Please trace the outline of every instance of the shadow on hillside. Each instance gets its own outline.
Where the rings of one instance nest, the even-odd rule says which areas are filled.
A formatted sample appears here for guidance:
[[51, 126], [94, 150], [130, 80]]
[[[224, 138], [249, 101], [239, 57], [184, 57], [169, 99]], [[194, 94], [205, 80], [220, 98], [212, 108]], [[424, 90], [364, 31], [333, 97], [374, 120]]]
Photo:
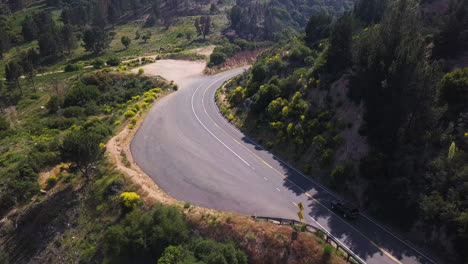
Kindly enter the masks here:
[[5, 239], [6, 243], [2, 246], [8, 253], [9, 263], [29, 263], [34, 258], [39, 256], [53, 240], [61, 235], [65, 230], [70, 228], [70, 225], [77, 216], [77, 210], [74, 210], [77, 205], [76, 193], [70, 187], [60, 191], [44, 201], [35, 205], [16, 218], [16, 222], [17, 226], [14, 232], [10, 233]]
[[[310, 194], [314, 198], [308, 198], [309, 202], [305, 210], [310, 217], [314, 219], [326, 219], [327, 230], [334, 236], [344, 242], [356, 254], [364, 260], [380, 255], [388, 259], [388, 257], [379, 249], [372, 244], [375, 243], [384, 248], [397, 259], [410, 256], [414, 257], [424, 264], [429, 264], [430, 262], [399, 241], [392, 238], [384, 231], [371, 222], [362, 217], [354, 220], [345, 220], [330, 209], [331, 202], [338, 198], [326, 191], [317, 184], [309, 177], [294, 169], [278, 158], [271, 155], [269, 151], [259, 146], [257, 142], [244, 136], [242, 140], [246, 143], [254, 147], [258, 152], [259, 156], [268, 156], [275, 161], [275, 164], [279, 164], [281, 168], [276, 168], [286, 176], [282, 184], [297, 196], [302, 195], [306, 192]], [[310, 218], [306, 221], [314, 223]]]

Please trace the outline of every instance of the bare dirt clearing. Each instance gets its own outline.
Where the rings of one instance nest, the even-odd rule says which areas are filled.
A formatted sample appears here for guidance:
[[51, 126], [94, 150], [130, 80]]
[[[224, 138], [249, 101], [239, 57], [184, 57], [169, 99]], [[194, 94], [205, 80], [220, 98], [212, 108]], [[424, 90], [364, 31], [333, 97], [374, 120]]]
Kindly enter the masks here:
[[[196, 75], [202, 75], [204, 69], [206, 65], [206, 61], [196, 61], [174, 60], [158, 60], [157, 62], [140, 67], [144, 70], [145, 75], [152, 76], [159, 75], [168, 80], [169, 81], [173, 81], [180, 86], [186, 84], [187, 81], [189, 81], [189, 77], [192, 77]], [[136, 68], [131, 71], [137, 73], [140, 68]]]

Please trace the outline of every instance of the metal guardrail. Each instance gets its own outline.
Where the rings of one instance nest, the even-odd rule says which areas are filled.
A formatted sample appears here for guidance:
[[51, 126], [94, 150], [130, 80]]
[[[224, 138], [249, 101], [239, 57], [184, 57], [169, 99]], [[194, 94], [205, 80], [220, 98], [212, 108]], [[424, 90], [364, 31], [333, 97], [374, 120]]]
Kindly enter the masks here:
[[306, 228], [305, 230], [310, 233], [316, 233], [321, 232], [323, 235], [326, 243], [328, 243], [336, 248], [336, 250], [340, 250], [345, 253], [345, 259], [347, 263], [351, 263], [366, 264], [362, 259], [353, 252], [340, 241], [335, 237], [327, 231], [309, 224], [306, 224], [293, 219], [278, 218], [272, 217], [252, 216], [253, 219], [258, 219], [265, 220], [269, 222], [276, 222], [280, 225], [286, 224], [289, 225], [291, 224], [296, 225], [296, 224], [301, 225], [305, 224]]

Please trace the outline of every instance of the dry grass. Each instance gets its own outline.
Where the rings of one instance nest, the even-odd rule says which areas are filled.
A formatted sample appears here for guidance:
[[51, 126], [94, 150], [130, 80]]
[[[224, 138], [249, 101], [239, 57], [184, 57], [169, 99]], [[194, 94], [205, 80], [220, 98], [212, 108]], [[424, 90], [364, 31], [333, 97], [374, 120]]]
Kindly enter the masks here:
[[266, 49], [259, 49], [255, 50], [247, 50], [236, 53], [235, 55], [229, 58], [223, 63], [220, 65], [214, 67], [206, 68], [204, 71], [205, 74], [214, 74], [227, 70], [236, 68], [253, 64], [260, 53], [261, 53]]
[[323, 245], [319, 243], [316, 236], [310, 233], [297, 233], [296, 239], [293, 239], [295, 231], [290, 226], [280, 226], [275, 224], [262, 221], [256, 221], [248, 217], [231, 214], [211, 214], [204, 211], [192, 210], [188, 215], [191, 223], [200, 234], [209, 238], [222, 241], [231, 240], [236, 242], [248, 255], [251, 263], [258, 263], [281, 264], [285, 263], [292, 264], [321, 263], [344, 263], [346, 262], [336, 255], [327, 256], [324, 254]]

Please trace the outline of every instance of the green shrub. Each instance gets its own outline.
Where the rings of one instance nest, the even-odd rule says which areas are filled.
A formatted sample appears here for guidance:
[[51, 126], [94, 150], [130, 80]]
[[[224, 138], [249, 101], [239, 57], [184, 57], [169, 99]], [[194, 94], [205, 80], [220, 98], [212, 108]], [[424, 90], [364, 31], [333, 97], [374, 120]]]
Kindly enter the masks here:
[[226, 54], [225, 54], [221, 52], [213, 52], [210, 56], [209, 64], [207, 65], [212, 66], [214, 66], [219, 65], [226, 61]]
[[120, 63], [121, 62], [119, 58], [117, 57], [112, 57], [107, 60], [107, 65], [112, 66], [118, 66]]
[[63, 101], [59, 96], [55, 95], [52, 95], [46, 105], [46, 107], [51, 114], [56, 113], [60, 108], [63, 103]]
[[330, 149], [326, 149], [320, 156], [319, 162], [322, 167], [327, 167], [331, 165], [333, 163], [334, 157], [333, 151]]
[[109, 263], [114, 263], [119, 262], [123, 259], [139, 259], [141, 263], [148, 263], [153, 262], [161, 256], [165, 248], [171, 245], [179, 245], [186, 241], [189, 236], [189, 231], [188, 226], [180, 210], [174, 207], [168, 207], [157, 204], [155, 209], [151, 211], [142, 211], [138, 209], [134, 210], [125, 216], [123, 220], [118, 224], [112, 226], [105, 231], [102, 244], [105, 257]]
[[328, 257], [331, 256], [331, 255], [335, 249], [334, 248], [333, 246], [329, 244], [325, 244], [324, 246], [324, 250], [323, 251], [324, 255]]
[[53, 188], [51, 187], [55, 186], [58, 181], [58, 178], [54, 175], [53, 175], [49, 177], [46, 182], [47, 186], [48, 189]]
[[75, 117], [80, 117], [84, 116], [85, 109], [81, 107], [77, 106], [72, 106], [64, 109], [64, 111], [63, 115], [68, 118]]
[[129, 110], [125, 112], [124, 115], [126, 119], [128, 119], [135, 116], [136, 114], [134, 111], [130, 110]]
[[120, 198], [121, 204], [127, 209], [134, 209], [141, 203], [141, 199], [139, 195], [137, 193], [133, 192], [124, 192], [119, 196]]
[[230, 104], [237, 105], [244, 101], [245, 93], [244, 89], [240, 86], [237, 87], [230, 92], [228, 96]]
[[10, 123], [6, 120], [0, 116], [0, 131], [5, 131], [9, 129], [10, 127]]
[[312, 143], [318, 152], [321, 152], [325, 145], [326, 145], [326, 141], [324, 137], [322, 135], [318, 135], [314, 137]]
[[67, 64], [64, 69], [65, 72], [72, 72], [80, 70], [82, 68], [79, 65], [75, 64]]
[[93, 85], [78, 85], [74, 87], [66, 94], [64, 101], [64, 105], [65, 107], [70, 106], [84, 106], [91, 101], [96, 101], [100, 98], [101, 94], [101, 93], [97, 87]]
[[104, 67], [105, 66], [105, 62], [101, 59], [95, 59], [92, 63], [93, 67], [96, 69], [100, 69]]

